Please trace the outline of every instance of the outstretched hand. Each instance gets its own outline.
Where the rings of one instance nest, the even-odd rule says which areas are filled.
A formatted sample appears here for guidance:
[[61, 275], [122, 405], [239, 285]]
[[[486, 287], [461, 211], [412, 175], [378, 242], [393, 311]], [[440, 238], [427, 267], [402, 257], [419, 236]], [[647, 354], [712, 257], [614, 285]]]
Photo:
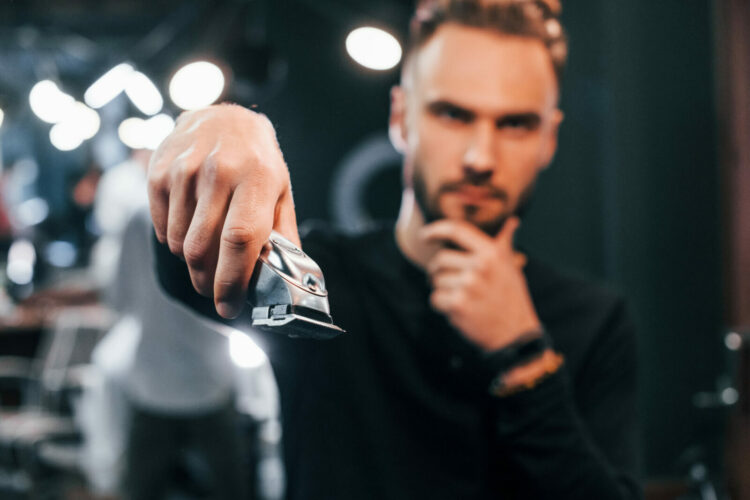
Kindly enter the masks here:
[[264, 115], [233, 105], [218, 105], [182, 114], [178, 120], [175, 129], [154, 153], [149, 167], [148, 180], [150, 209], [158, 241], [168, 244], [171, 252], [186, 261], [192, 283], [198, 293], [213, 298], [218, 313], [227, 319], [238, 315], [251, 276], [261, 250], [273, 228], [300, 246], [288, 170], [277, 142], [273, 126]]

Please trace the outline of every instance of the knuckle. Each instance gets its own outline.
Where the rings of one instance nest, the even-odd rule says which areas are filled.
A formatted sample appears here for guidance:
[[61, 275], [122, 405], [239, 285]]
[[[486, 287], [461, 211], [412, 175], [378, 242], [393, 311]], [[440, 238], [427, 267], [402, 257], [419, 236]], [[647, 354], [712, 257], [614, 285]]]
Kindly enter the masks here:
[[165, 169], [161, 168], [149, 169], [147, 176], [147, 184], [149, 191], [155, 195], [159, 195], [163, 194], [169, 190], [169, 180], [165, 173]]
[[221, 184], [236, 184], [248, 174], [248, 172], [253, 171], [251, 160], [247, 158], [244, 160], [237, 154], [220, 151], [213, 155], [210, 160], [205, 162], [203, 173], [209, 182]]
[[221, 238], [221, 243], [231, 249], [242, 250], [246, 249], [254, 244], [258, 239], [257, 231], [249, 227], [235, 226], [226, 228], [222, 231]]
[[491, 268], [493, 264], [493, 259], [489, 256], [483, 253], [479, 254], [476, 260], [476, 268], [478, 272], [482, 274], [486, 274]]
[[201, 178], [211, 184], [215, 184], [222, 181], [227, 180], [226, 167], [223, 166], [227, 163], [222, 161], [214, 155], [210, 155], [203, 164], [201, 170]]
[[193, 177], [197, 170], [198, 165], [193, 160], [190, 155], [184, 155], [174, 160], [172, 169], [174, 178], [179, 181], [184, 181]]
[[176, 120], [175, 121], [175, 128], [182, 126], [188, 121], [198, 113], [197, 111], [182, 111], [178, 116]]
[[208, 257], [209, 248], [206, 242], [196, 238], [192, 238], [185, 241], [182, 249], [186, 263], [193, 269], [199, 270], [204, 266], [206, 258]]
[[178, 256], [183, 256], [183, 241], [175, 236], [171, 236], [168, 234], [166, 239], [169, 248], [172, 253]]
[[[168, 209], [168, 201], [170, 194], [170, 190], [168, 186], [163, 184], [158, 185], [149, 185], [148, 187], [147, 194], [151, 205], [154, 209], [163, 210], [165, 213]], [[155, 213], [153, 209], [151, 213]]]

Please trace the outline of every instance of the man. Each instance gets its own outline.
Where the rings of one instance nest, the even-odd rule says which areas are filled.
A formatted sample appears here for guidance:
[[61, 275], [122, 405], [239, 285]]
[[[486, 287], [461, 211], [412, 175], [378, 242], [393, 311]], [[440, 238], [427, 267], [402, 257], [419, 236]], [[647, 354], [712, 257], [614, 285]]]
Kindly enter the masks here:
[[401, 85], [393, 89], [390, 134], [395, 146], [404, 153], [404, 190], [397, 225], [349, 238], [327, 228], [312, 231], [299, 241], [289, 177], [269, 120], [237, 106], [219, 106], [181, 116], [174, 134], [161, 146], [151, 166], [149, 189], [159, 257], [158, 272], [167, 292], [204, 313], [235, 318], [258, 255], [272, 228], [301, 245], [325, 272], [334, 320], [349, 333], [329, 342], [304, 341], [269, 335], [263, 339], [280, 385], [289, 497], [311, 499], [637, 498], [641, 495], [634, 477], [636, 450], [633, 330], [621, 301], [599, 288], [561, 274], [513, 249], [513, 235], [538, 175], [553, 159], [562, 114], [557, 107], [566, 46], [555, 1], [443, 0], [422, 3], [415, 15]]

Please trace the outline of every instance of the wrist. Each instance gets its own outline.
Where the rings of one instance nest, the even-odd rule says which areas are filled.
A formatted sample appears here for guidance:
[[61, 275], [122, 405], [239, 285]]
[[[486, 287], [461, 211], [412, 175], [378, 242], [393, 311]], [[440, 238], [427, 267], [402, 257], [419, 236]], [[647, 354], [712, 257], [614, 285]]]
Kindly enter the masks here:
[[504, 397], [525, 390], [532, 389], [551, 375], [559, 371], [564, 361], [564, 357], [549, 346], [539, 354], [498, 374], [490, 385], [490, 392], [493, 396]]
[[538, 320], [530, 320], [523, 323], [523, 326], [519, 327], [518, 331], [523, 333], [518, 334], [510, 340], [506, 338], [498, 339], [491, 339], [484, 343], [479, 343], [480, 346], [485, 352], [490, 353], [502, 350], [514, 345], [522, 343], [543, 335], [544, 330], [541, 324]]
[[506, 373], [515, 367], [523, 364], [537, 357], [547, 349], [551, 348], [552, 344], [549, 337], [542, 328], [536, 328], [516, 336], [514, 341], [499, 348], [484, 353], [483, 369], [487, 376], [487, 380], [493, 379], [497, 378], [498, 374]]

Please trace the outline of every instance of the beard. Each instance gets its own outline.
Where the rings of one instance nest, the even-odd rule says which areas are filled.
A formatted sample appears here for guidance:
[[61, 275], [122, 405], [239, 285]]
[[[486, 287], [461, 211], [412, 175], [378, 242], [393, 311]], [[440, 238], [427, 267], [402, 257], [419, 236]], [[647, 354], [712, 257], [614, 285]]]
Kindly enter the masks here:
[[[505, 190], [492, 185], [489, 176], [481, 176], [467, 172], [461, 180], [441, 185], [432, 197], [428, 192], [423, 173], [423, 165], [416, 161], [413, 165], [412, 186], [416, 202], [427, 224], [447, 217], [440, 208], [440, 198], [443, 194], [459, 190], [465, 186], [479, 187], [489, 191], [489, 196], [508, 205], [509, 195]], [[522, 218], [527, 211], [530, 205], [535, 186], [534, 181], [522, 191], [516, 207], [509, 210], [502, 210], [495, 216], [489, 219], [478, 221], [475, 216], [479, 209], [476, 205], [465, 205], [463, 219], [474, 225], [487, 234], [492, 237], [496, 236], [500, 231], [508, 218], [513, 215]]]

